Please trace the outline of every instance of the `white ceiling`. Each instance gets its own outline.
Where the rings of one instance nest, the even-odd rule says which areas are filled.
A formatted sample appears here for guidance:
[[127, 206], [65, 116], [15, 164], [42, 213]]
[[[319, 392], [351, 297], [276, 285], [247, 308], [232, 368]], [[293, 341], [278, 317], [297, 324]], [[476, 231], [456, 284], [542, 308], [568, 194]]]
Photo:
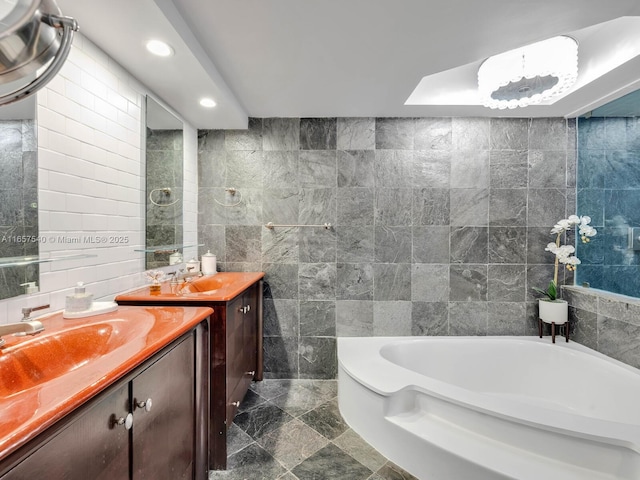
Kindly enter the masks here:
[[[248, 116], [265, 117], [382, 116], [577, 116], [640, 87], [640, 36], [640, 4], [639, 0], [358, 0], [60, 0], [56, 0], [65, 15], [73, 16], [79, 21], [82, 33], [124, 66], [196, 128], [245, 128]], [[473, 103], [477, 67], [486, 57], [560, 34], [573, 35], [580, 43], [578, 84], [567, 95], [552, 104], [498, 112]], [[144, 50], [143, 42], [150, 37], [166, 39], [177, 52], [171, 59], [150, 58]], [[427, 87], [427, 101], [442, 104], [405, 105], [424, 76]], [[214, 96], [219, 106], [207, 111], [196, 104], [203, 95]], [[446, 95], [429, 95], [432, 90]]]

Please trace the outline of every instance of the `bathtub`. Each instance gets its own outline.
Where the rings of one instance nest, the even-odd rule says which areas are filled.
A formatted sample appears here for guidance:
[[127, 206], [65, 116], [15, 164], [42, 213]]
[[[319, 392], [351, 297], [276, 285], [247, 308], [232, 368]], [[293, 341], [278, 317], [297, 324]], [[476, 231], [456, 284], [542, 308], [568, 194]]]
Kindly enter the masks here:
[[338, 338], [338, 395], [340, 412], [353, 430], [389, 459], [420, 479], [431, 480], [493, 480], [500, 479], [553, 480], [640, 479], [640, 371], [573, 342], [552, 344], [550, 338], [526, 337], [367, 337], [369, 338]]

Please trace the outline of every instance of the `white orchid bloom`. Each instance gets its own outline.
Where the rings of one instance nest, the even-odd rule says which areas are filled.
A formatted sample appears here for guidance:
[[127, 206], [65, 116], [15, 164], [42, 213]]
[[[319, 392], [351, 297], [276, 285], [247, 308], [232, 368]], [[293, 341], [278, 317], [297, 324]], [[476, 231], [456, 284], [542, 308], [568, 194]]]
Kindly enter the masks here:
[[579, 217], [576, 215], [570, 215], [567, 220], [572, 226], [573, 226], [577, 225], [581, 223], [581, 217]]

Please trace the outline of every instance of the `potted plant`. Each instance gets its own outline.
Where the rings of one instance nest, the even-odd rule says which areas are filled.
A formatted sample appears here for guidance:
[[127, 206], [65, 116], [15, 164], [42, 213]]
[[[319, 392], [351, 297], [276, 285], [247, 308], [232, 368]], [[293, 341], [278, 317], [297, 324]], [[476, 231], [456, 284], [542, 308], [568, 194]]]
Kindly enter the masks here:
[[559, 264], [564, 264], [568, 270], [575, 270], [580, 261], [575, 255], [575, 247], [571, 245], [561, 245], [561, 236], [569, 230], [578, 226], [580, 238], [583, 243], [588, 243], [591, 237], [597, 235], [597, 230], [590, 225], [591, 220], [590, 216], [582, 216], [572, 215], [565, 219], [560, 220], [550, 232], [556, 235], [556, 240], [546, 245], [545, 251], [555, 254], [554, 275], [546, 290], [534, 287], [533, 289], [544, 296], [539, 301], [539, 318], [544, 322], [559, 325], [566, 323], [568, 318], [568, 305], [566, 301], [559, 298], [558, 279]]

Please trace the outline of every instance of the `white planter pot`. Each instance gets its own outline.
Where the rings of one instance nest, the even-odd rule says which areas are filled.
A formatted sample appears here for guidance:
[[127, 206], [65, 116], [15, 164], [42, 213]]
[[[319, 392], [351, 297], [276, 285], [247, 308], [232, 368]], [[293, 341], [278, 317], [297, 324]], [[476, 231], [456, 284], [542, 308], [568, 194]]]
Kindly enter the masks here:
[[539, 318], [546, 323], [555, 323], [555, 325], [562, 325], [568, 321], [568, 305], [567, 301], [558, 299], [554, 300], [539, 299]]

